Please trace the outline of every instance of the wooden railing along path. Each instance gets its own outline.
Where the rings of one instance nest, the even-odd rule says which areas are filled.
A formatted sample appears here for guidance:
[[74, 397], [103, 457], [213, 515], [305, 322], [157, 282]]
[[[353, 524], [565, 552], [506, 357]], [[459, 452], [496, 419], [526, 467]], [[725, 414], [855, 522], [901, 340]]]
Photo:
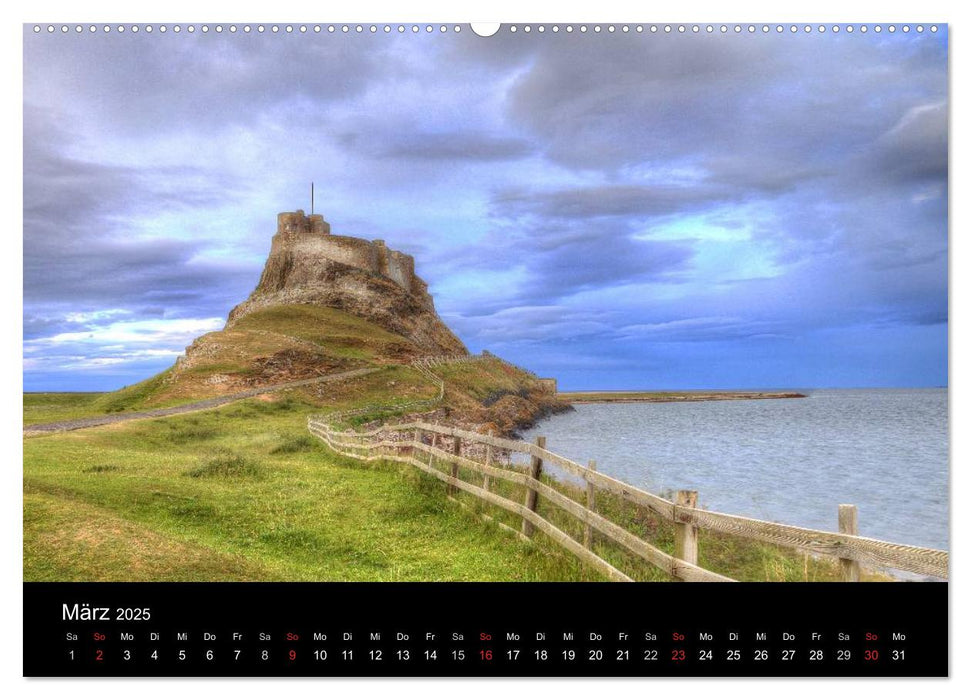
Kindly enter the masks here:
[[[843, 581], [859, 581], [859, 565], [900, 570], [946, 579], [948, 575], [947, 551], [881, 541], [857, 535], [855, 506], [839, 506], [839, 533], [815, 530], [704, 510], [697, 507], [697, 491], [679, 491], [675, 502], [637, 488], [597, 471], [594, 462], [586, 467], [546, 449], [545, 438], [537, 438], [535, 444], [495, 437], [457, 428], [421, 422], [405, 422], [363, 432], [337, 429], [336, 424], [345, 414], [309, 417], [308, 430], [339, 454], [366, 461], [385, 460], [409, 464], [445, 483], [450, 495], [460, 490], [521, 518], [520, 537], [530, 537], [536, 529], [611, 580], [631, 582], [632, 578], [592, 551], [593, 531], [680, 581], [732, 581], [727, 577], [697, 566], [699, 529], [721, 532], [840, 559]], [[646, 508], [675, 527], [675, 555], [670, 555], [594, 510], [598, 491], [609, 492], [627, 502]], [[586, 486], [584, 503], [574, 499], [540, 479], [544, 465], [553, 465], [582, 480]], [[545, 499], [583, 525], [583, 541], [579, 541], [536, 512], [539, 497]], [[526, 487], [522, 502], [498, 494], [491, 484], [498, 480]], [[515, 463], [515, 454], [527, 456], [529, 465]], [[477, 483], [460, 477], [473, 474]]]

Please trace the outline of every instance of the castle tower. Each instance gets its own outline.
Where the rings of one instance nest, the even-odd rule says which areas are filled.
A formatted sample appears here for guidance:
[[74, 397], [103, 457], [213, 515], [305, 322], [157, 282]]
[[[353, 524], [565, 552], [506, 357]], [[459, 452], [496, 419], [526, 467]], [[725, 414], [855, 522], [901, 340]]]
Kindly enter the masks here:
[[283, 212], [278, 214], [278, 227], [277, 234], [288, 236], [293, 236], [301, 234], [324, 235], [330, 235], [331, 231], [329, 223], [324, 220], [322, 215], [317, 214], [306, 216], [302, 209], [295, 212]]

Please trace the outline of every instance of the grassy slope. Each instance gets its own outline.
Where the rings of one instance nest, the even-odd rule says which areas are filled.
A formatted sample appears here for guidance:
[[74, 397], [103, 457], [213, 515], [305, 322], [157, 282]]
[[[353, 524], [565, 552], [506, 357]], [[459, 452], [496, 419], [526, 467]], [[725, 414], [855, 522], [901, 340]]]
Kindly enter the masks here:
[[[539, 534], [536, 547], [525, 544], [446, 499], [442, 485], [404, 465], [366, 465], [334, 455], [307, 435], [304, 419], [326, 398], [294, 390], [271, 401], [249, 400], [210, 411], [27, 439], [24, 444], [24, 567], [26, 580], [597, 580], [599, 575], [586, 569]], [[834, 562], [736, 538], [702, 533], [700, 565], [743, 580], [834, 580], [839, 574]], [[334, 392], [345, 406], [360, 405], [402, 389], [422, 390], [406, 368], [394, 368], [321, 389]], [[672, 527], [638, 508], [601, 493], [597, 510], [669, 551], [674, 548]], [[600, 554], [640, 580], [664, 580], [657, 571], [601, 540], [596, 546]], [[579, 540], [581, 527], [540, 498], [540, 512]], [[521, 503], [521, 487], [494, 483], [492, 488]], [[516, 517], [489, 509], [489, 514], [518, 529]], [[483, 505], [465, 494], [458, 497], [474, 511]]]
[[42, 392], [38, 393], [24, 393], [23, 398], [23, 421], [25, 425], [86, 417], [97, 413], [96, 403], [105, 394], [98, 392]]
[[447, 499], [438, 484], [396, 465], [367, 466], [332, 455], [306, 435], [305, 416], [312, 407], [293, 397], [274, 402], [252, 400], [208, 412], [34, 438], [25, 441], [24, 474], [25, 580], [579, 580], [596, 578], [565, 555], [545, 553], [477, 520]]

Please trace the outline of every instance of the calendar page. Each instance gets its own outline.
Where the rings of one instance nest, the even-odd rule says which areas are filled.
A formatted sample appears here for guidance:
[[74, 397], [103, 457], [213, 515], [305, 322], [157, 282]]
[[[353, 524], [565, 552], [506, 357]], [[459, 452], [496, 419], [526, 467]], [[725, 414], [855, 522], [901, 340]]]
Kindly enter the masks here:
[[602, 677], [947, 677], [949, 548], [948, 329], [948, 26], [943, 23], [85, 23], [23, 25], [23, 567], [25, 676]]

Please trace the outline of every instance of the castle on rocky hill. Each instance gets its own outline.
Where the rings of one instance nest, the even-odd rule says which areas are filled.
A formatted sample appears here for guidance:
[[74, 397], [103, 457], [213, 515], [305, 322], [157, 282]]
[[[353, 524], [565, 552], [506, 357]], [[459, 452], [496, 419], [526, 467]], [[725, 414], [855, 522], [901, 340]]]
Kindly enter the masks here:
[[307, 216], [302, 210], [277, 214], [278, 227], [271, 250], [271, 257], [275, 249], [285, 248], [302, 257], [318, 258], [322, 257], [375, 275], [379, 275], [391, 280], [408, 293], [427, 300], [429, 309], [434, 307], [428, 292], [426, 283], [415, 275], [415, 262], [412, 256], [388, 248], [382, 239], [369, 240], [347, 236], [332, 235], [330, 224], [319, 214]]
[[340, 309], [378, 324], [411, 340], [430, 354], [466, 354], [466, 348], [438, 317], [426, 282], [415, 274], [415, 262], [412, 256], [388, 248], [382, 239], [371, 240], [332, 234], [330, 225], [318, 214], [306, 215], [302, 210], [278, 213], [276, 234], [272, 238], [271, 249], [257, 287], [247, 300], [232, 310], [229, 316], [227, 329], [232, 327], [236, 320], [258, 309], [281, 304], [310, 304]]

